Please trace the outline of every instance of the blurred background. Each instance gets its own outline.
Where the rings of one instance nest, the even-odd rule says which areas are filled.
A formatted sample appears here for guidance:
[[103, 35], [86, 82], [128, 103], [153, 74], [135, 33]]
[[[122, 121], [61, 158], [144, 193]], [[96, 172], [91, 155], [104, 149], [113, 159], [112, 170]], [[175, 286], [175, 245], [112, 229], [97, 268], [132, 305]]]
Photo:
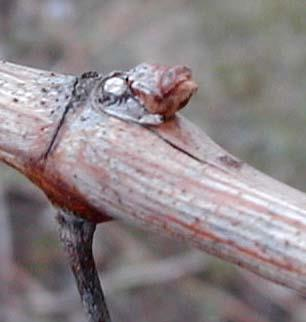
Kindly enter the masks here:
[[[232, 153], [270, 175], [301, 190], [306, 190], [306, 0], [157, 0], [112, 0], [0, 0], [0, 58], [18, 63], [55, 71], [76, 74], [91, 70], [102, 72], [129, 68], [143, 61], [171, 64], [185, 64], [191, 67], [199, 84], [199, 91], [184, 112], [187, 117], [201, 127], [217, 142]], [[99, 226], [95, 242], [95, 254], [113, 321], [166, 322], [299, 322], [306, 321], [305, 299], [291, 291], [273, 284], [224, 262], [187, 247], [183, 244], [115, 222]], [[85, 320], [76, 289], [65, 258], [59, 246], [53, 211], [42, 194], [30, 183], [8, 167], [0, 165], [0, 322], [77, 322]]]

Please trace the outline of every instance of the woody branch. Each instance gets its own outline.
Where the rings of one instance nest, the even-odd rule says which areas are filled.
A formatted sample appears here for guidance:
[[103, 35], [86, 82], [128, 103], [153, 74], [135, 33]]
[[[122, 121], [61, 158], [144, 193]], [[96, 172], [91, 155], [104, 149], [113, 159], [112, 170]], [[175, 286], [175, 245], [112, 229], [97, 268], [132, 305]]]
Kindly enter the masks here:
[[145, 229], [159, 232], [167, 236], [180, 239], [211, 254], [215, 255], [275, 282], [306, 293], [306, 195], [272, 179], [232, 156], [217, 145], [204, 133], [180, 116], [157, 127], [147, 127], [122, 121], [91, 110], [85, 106], [71, 113], [57, 143], [57, 147], [45, 163], [41, 157], [45, 152], [55, 127], [71, 94], [75, 78], [27, 68], [6, 63], [0, 63], [0, 159], [20, 171], [42, 189], [53, 203], [81, 216], [88, 221], [99, 223], [111, 218], [126, 220]]

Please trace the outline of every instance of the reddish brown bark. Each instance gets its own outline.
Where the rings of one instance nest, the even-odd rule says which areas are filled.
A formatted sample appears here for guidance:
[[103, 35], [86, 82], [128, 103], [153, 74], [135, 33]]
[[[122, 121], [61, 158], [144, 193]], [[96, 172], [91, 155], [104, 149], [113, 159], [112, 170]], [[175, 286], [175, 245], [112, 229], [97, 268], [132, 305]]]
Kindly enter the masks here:
[[181, 239], [212, 254], [239, 265], [264, 277], [302, 292], [306, 293], [306, 198], [304, 194], [276, 181], [261, 173], [227, 153], [196, 127], [180, 116], [159, 126], [145, 127], [138, 124], [125, 122], [84, 106], [70, 113], [58, 137], [53, 151], [45, 161], [42, 157], [47, 148], [57, 123], [70, 96], [75, 78], [70, 76], [56, 75], [9, 64], [1, 63], [0, 68], [0, 159], [22, 172], [45, 191], [52, 202], [96, 223], [112, 218], [125, 220], [149, 230], [157, 231], [168, 236]]

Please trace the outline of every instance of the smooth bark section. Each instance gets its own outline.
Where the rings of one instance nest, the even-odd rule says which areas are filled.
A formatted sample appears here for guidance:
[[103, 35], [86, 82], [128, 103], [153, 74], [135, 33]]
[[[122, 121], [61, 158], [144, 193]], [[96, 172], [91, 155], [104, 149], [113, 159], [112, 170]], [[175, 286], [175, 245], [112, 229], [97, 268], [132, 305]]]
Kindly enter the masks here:
[[69, 260], [70, 267], [74, 275], [76, 281], [83, 305], [88, 316], [90, 322], [111, 322], [110, 316], [108, 311], [103, 292], [99, 279], [93, 256], [92, 247], [94, 233], [97, 225], [84, 219], [76, 217], [72, 214], [59, 211], [57, 217], [59, 228], [60, 241]]
[[[4, 125], [0, 122], [0, 158], [24, 172], [26, 176], [43, 189], [52, 202], [86, 219], [97, 223], [105, 220], [107, 216], [124, 220], [148, 230], [157, 231], [167, 236], [183, 240], [209, 253], [241, 266], [268, 279], [295, 289], [306, 294], [306, 195], [278, 182], [259, 172], [226, 152], [212, 141], [206, 134], [180, 116], [158, 127], [145, 127], [110, 117], [86, 104], [69, 114], [55, 148], [46, 163], [37, 158], [46, 148], [52, 131], [48, 131], [43, 140], [38, 139], [42, 135], [38, 130], [41, 124], [54, 124], [51, 116], [25, 97], [22, 104], [5, 104], [6, 90], [0, 86], [0, 121], [4, 120], [4, 114], [17, 115], [27, 111], [27, 117], [19, 124]], [[72, 78], [64, 76], [61, 83], [63, 93], [69, 91]], [[32, 133], [24, 137], [18, 133], [25, 127]], [[6, 141], [5, 132], [15, 138], [18, 142]], [[39, 72], [33, 72], [32, 77], [37, 80]], [[6, 80], [12, 87], [15, 80]], [[46, 106], [53, 106], [54, 101], [49, 101]], [[39, 126], [34, 125], [37, 119], [41, 122]], [[0, 75], [0, 83], [3, 76], [3, 71]]]

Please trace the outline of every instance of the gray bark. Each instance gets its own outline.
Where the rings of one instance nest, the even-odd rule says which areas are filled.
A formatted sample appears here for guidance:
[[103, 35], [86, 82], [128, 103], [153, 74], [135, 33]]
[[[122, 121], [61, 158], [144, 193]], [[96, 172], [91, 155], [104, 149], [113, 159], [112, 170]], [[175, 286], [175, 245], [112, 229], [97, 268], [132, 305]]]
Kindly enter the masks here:
[[158, 127], [145, 127], [110, 117], [87, 106], [82, 106], [69, 114], [57, 140], [55, 148], [47, 160], [41, 160], [71, 94], [75, 78], [0, 62], [0, 159], [19, 170], [45, 191], [51, 202], [95, 223], [106, 221], [109, 217], [124, 220], [148, 230], [155, 231], [170, 237], [177, 238], [275, 282], [306, 293], [306, 198], [305, 194], [272, 179], [232, 156], [217, 145], [203, 132], [180, 116]]

